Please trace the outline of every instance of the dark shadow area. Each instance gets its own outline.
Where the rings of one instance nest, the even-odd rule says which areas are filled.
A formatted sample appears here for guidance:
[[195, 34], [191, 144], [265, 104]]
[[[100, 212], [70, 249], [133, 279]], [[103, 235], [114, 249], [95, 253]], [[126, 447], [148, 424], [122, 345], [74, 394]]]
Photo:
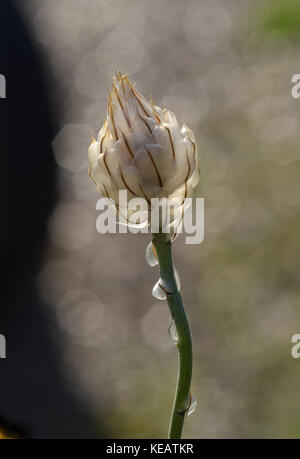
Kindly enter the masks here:
[[47, 243], [47, 220], [56, 201], [56, 167], [51, 146], [56, 127], [52, 120], [59, 116], [56, 111], [54, 117], [49, 103], [53, 78], [34, 46], [20, 16], [11, 0], [1, 0], [0, 5], [0, 40], [1, 46], [0, 73], [6, 77], [6, 99], [0, 99], [0, 299], [0, 333], [6, 336], [7, 350], [7, 359], [0, 359], [0, 430], [2, 420], [15, 431], [30, 438], [95, 438], [94, 422], [83, 403], [67, 391], [61, 374], [60, 335], [50, 309], [40, 300], [34, 278], [41, 265], [44, 249]]

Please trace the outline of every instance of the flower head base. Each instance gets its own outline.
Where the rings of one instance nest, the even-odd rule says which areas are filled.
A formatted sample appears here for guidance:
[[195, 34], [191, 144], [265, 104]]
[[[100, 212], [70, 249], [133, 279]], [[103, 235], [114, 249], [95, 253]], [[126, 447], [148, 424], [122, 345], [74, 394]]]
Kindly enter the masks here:
[[[138, 197], [145, 199], [149, 206], [152, 198], [166, 198], [176, 203], [179, 208], [183, 211], [185, 207], [184, 200], [192, 195], [193, 189], [199, 181], [199, 163], [194, 135], [192, 131], [184, 124], [180, 128], [174, 114], [166, 109], [162, 109], [145, 99], [137, 90], [126, 74], [118, 72], [110, 92], [106, 118], [98, 136], [98, 140], [93, 139], [88, 151], [90, 166], [89, 174], [99, 191], [112, 202], [119, 216], [126, 214], [126, 223], [131, 224], [131, 216], [134, 212], [128, 208], [124, 209], [119, 199], [119, 190], [127, 190], [130, 199]], [[145, 216], [143, 224], [148, 223], [150, 209]]]

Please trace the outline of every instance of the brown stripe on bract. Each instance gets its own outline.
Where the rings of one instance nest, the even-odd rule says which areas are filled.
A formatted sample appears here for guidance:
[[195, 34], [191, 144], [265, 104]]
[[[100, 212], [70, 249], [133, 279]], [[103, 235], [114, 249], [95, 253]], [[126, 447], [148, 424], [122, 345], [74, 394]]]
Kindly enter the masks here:
[[196, 153], [196, 144], [191, 138], [190, 140], [192, 143], [194, 149], [193, 154], [195, 157]]
[[167, 109], [165, 108], [164, 107], [164, 111], [165, 119], [168, 121], [166, 122], [170, 122], [169, 115], [169, 113]]
[[[196, 145], [195, 141], [192, 140], [189, 134], [188, 133], [188, 137], [193, 146], [194, 150], [193, 151], [193, 155], [195, 159], [196, 162]], [[200, 168], [200, 164], [198, 164], [197, 168], [199, 172], [199, 175], [202, 176]]]
[[[113, 201], [113, 206], [114, 204], [117, 210], [119, 214], [120, 212], [119, 207], [120, 207], [118, 203], [112, 198], [110, 197], [106, 187], [104, 183], [103, 184], [103, 185], [105, 192], [107, 198], [111, 201]], [[125, 218], [122, 214], [121, 215]], [[126, 219], [128, 222], [127, 218]]]
[[149, 204], [151, 205], [151, 201], [140, 184], [139, 183], [139, 187], [141, 191], [144, 196], [144, 197], [148, 203]]
[[107, 134], [108, 130], [108, 124], [106, 120], [105, 124], [106, 122], [106, 130], [104, 134], [101, 139], [100, 144], [100, 153], [102, 153], [102, 150], [103, 142]]
[[124, 111], [124, 108], [121, 100], [119, 96], [118, 89], [116, 85], [115, 80], [113, 80], [113, 87], [115, 92], [120, 106], [123, 111]]
[[114, 87], [118, 101], [122, 110], [124, 114], [125, 119], [129, 128], [131, 129], [131, 126], [130, 121], [125, 110], [119, 94], [119, 91], [116, 85]]
[[161, 124], [161, 122], [162, 122], [160, 118], [152, 106], [152, 111], [154, 116], [159, 123]]
[[191, 166], [188, 155], [188, 149], [186, 149], [186, 155], [188, 163], [188, 171], [187, 175], [185, 179], [185, 196], [184, 200], [187, 196], [187, 182], [190, 174], [191, 168]]
[[151, 135], [152, 133], [152, 131], [150, 127], [146, 121], [141, 115], [137, 109], [137, 113], [140, 118], [144, 123], [148, 129], [150, 133]]
[[135, 90], [132, 84], [131, 83], [130, 88], [132, 93], [138, 102], [143, 111], [147, 117], [149, 117], [149, 113], [146, 110], [142, 102], [139, 97], [139, 96]]
[[203, 176], [201, 174], [200, 165], [199, 163], [197, 167], [200, 177]]
[[110, 196], [104, 183], [103, 184], [104, 190], [107, 198], [114, 203], [112, 204], [115, 205], [117, 210], [118, 210], [119, 213], [119, 204], [112, 198]]
[[156, 172], [159, 182], [160, 187], [162, 188], [163, 186], [162, 180], [155, 162], [153, 157], [151, 153], [148, 149], [146, 145], [144, 145], [144, 147], [149, 156], [153, 166]]
[[112, 121], [113, 127], [115, 132], [116, 140], [120, 140], [119, 139], [115, 125], [114, 121], [114, 117], [112, 104], [111, 99], [111, 94], [109, 97], [109, 102], [110, 116]]
[[188, 155], [188, 149], [186, 149], [186, 155], [188, 163], [188, 171], [187, 175], [185, 179], [185, 187], [184, 198], [181, 204], [183, 206], [181, 219], [178, 225], [183, 221], [185, 210], [184, 205], [183, 207], [184, 201], [187, 197], [188, 187], [187, 189], [188, 185], [187, 184], [191, 169], [191, 166]]
[[191, 138], [189, 133], [188, 132], [188, 137], [193, 146], [193, 154], [195, 157], [196, 151], [196, 144]]
[[124, 133], [121, 131], [122, 136], [126, 145], [128, 151], [132, 159], [134, 159], [134, 155], [130, 147], [127, 139]]
[[106, 187], [104, 183], [103, 182], [103, 187], [107, 198], [109, 199], [113, 199], [111, 198], [110, 197]]
[[88, 174], [91, 179], [95, 185], [98, 191], [102, 193], [103, 193], [103, 191], [99, 185], [95, 180], [93, 176], [92, 175], [92, 167], [90, 164], [89, 167]]
[[170, 142], [171, 143], [172, 151], [174, 159], [176, 159], [176, 156], [173, 142], [170, 130], [169, 129], [167, 126], [164, 126], [168, 133]]
[[155, 106], [154, 102], [152, 98], [152, 95], [150, 95], [150, 99], [152, 112], [157, 121], [161, 124], [161, 120], [159, 116], [158, 115], [155, 110]]
[[119, 78], [122, 86], [123, 94], [124, 92], [124, 97], [126, 100], [126, 93], [124, 81], [125, 75], [122, 75], [120, 71], [119, 73]]
[[137, 195], [129, 186], [126, 181], [123, 173], [121, 167], [120, 162], [119, 164], [119, 168], [121, 179], [126, 188], [129, 192], [135, 196], [137, 196]]
[[103, 154], [103, 161], [106, 168], [110, 176], [112, 175], [110, 170], [107, 164], [106, 157], [107, 152], [105, 149], [105, 152]]

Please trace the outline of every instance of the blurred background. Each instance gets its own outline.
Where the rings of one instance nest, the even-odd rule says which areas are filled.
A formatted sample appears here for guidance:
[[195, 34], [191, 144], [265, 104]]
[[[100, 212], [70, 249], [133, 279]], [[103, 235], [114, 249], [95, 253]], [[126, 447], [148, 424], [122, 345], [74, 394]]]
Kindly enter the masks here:
[[[296, 0], [251, 1], [213, 0], [29, 0], [16, 3], [22, 18], [10, 23], [11, 42], [3, 35], [11, 76], [0, 66], [0, 72], [7, 77], [7, 99], [0, 102], [1, 110], [9, 110], [11, 135], [1, 149], [1, 229], [9, 227], [1, 238], [3, 281], [0, 306], [0, 332], [7, 337], [7, 359], [0, 361], [0, 418], [32, 437], [53, 437], [166, 438], [177, 373], [177, 352], [168, 335], [169, 314], [166, 302], [158, 302], [150, 294], [159, 272], [145, 263], [145, 251], [150, 235], [98, 235], [96, 229], [98, 192], [88, 177], [87, 147], [103, 123], [111, 80], [116, 69], [127, 72], [142, 93], [152, 95], [156, 104], [172, 110], [196, 133], [202, 168], [202, 179], [196, 194], [205, 197], [205, 241], [200, 245], [185, 245], [181, 235], [174, 244], [175, 262], [182, 281], [182, 292], [190, 320], [194, 344], [193, 391], [199, 401], [196, 412], [185, 420], [185, 438], [300, 437], [300, 361], [291, 358], [291, 336], [300, 332], [299, 219], [300, 131], [298, 125], [300, 102], [291, 97], [291, 76], [300, 72], [300, 3]], [[15, 32], [24, 26], [39, 65], [26, 58], [22, 36]], [[32, 84], [33, 95], [21, 105]], [[12, 52], [24, 60], [22, 67]], [[13, 94], [13, 80], [20, 94]]]

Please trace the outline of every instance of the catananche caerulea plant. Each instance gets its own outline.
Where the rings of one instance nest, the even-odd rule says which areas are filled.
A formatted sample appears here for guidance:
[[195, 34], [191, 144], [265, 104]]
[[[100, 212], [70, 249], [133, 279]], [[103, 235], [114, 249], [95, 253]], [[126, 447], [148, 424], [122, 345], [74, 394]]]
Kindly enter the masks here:
[[179, 277], [173, 265], [171, 246], [176, 234], [176, 227], [181, 222], [186, 206], [186, 198], [191, 197], [200, 177], [199, 162], [195, 138], [192, 131], [184, 124], [180, 127], [175, 115], [167, 109], [162, 109], [141, 95], [126, 74], [117, 73], [109, 97], [106, 117], [97, 139], [93, 139], [88, 151], [90, 165], [89, 174], [98, 189], [110, 202], [118, 216], [129, 225], [133, 224], [134, 209], [121, 201], [119, 192], [126, 190], [130, 199], [143, 198], [146, 203], [145, 211], [139, 214], [139, 225], [144, 226], [149, 224], [153, 210], [152, 202], [163, 198], [177, 203], [177, 211], [171, 215], [167, 231], [159, 224], [146, 251], [148, 263], [152, 266], [159, 265], [160, 278], [153, 290], [153, 295], [160, 299], [167, 299], [172, 318], [170, 328], [170, 333], [178, 348], [179, 362], [178, 378], [169, 431], [169, 439], [179, 439], [181, 435], [185, 416], [195, 408], [190, 390], [192, 371], [192, 344], [190, 328], [180, 293]]

